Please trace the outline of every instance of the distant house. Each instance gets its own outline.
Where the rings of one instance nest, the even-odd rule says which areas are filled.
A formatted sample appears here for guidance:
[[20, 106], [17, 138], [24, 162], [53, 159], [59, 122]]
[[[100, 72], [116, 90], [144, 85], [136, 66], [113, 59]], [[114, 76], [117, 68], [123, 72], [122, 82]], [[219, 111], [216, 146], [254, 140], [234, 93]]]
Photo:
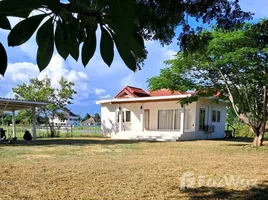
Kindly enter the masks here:
[[96, 125], [100, 123], [101, 120], [94, 117], [90, 117], [90, 118], [81, 122], [81, 125], [86, 126]]
[[96, 103], [101, 105], [101, 124], [103, 133], [117, 139], [143, 139], [165, 141], [170, 141], [200, 139], [223, 138], [225, 130], [226, 106], [226, 102], [221, 102], [217, 103], [213, 101], [213, 97], [209, 98], [201, 98], [197, 101], [183, 106], [178, 102], [195, 94], [190, 92], [186, 93], [174, 92], [165, 89], [152, 92], [147, 92], [139, 88], [129, 86], [125, 86], [113, 99], [99, 101]]
[[93, 117], [90, 117], [90, 118], [81, 122], [81, 125], [85, 126], [94, 125], [96, 121], [95, 120]]
[[52, 123], [54, 123], [55, 126], [68, 126], [72, 125], [74, 126], [79, 125], [79, 117], [76, 115], [74, 113], [65, 111], [66, 112], [59, 113], [55, 116], [54, 117], [50, 116], [49, 118], [49, 122]]

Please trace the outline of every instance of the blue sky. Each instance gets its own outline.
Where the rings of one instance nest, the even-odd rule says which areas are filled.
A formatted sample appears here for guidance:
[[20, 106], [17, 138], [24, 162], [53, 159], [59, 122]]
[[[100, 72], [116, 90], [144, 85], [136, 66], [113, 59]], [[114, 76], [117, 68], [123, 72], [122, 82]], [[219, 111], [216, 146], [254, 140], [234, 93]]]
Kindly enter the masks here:
[[[77, 62], [70, 58], [65, 61], [55, 51], [52, 60], [47, 69], [40, 73], [36, 64], [36, 59], [35, 59], [37, 47], [34, 36], [25, 44], [19, 47], [7, 47], [7, 36], [8, 32], [0, 29], [0, 40], [6, 47], [9, 58], [9, 65], [5, 77], [0, 78], [0, 96], [10, 98], [14, 97], [12, 90], [13, 87], [24, 82], [28, 82], [29, 78], [38, 77], [42, 78], [47, 74], [52, 80], [53, 86], [57, 87], [57, 82], [62, 75], [69, 80], [75, 82], [75, 88], [77, 92], [74, 98], [74, 104], [68, 107], [75, 113], [84, 116], [86, 112], [93, 114], [100, 111], [100, 107], [96, 103], [97, 100], [108, 98], [112, 98], [118, 91], [126, 85], [130, 85], [147, 89], [146, 79], [159, 74], [161, 68], [165, 67], [163, 61], [171, 58], [178, 50], [177, 41], [175, 37], [171, 45], [162, 47], [157, 41], [152, 41], [146, 42], [146, 46], [149, 53], [143, 69], [135, 73], [129, 70], [117, 54], [111, 67], [107, 67], [101, 58], [98, 47], [95, 55], [86, 68], [85, 69], [81, 63], [81, 61]], [[268, 16], [268, 0], [240, 0], [241, 7], [245, 10], [255, 13], [255, 20]], [[19, 20], [12, 18], [10, 23], [16, 24]]]

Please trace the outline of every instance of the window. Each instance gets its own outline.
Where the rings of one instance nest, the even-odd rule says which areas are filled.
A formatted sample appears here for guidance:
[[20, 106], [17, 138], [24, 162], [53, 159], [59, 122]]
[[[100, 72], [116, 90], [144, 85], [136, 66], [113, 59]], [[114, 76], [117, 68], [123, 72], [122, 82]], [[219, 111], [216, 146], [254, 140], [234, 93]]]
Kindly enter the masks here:
[[212, 122], [220, 122], [221, 116], [221, 111], [219, 111], [213, 110], [212, 115]]
[[[179, 109], [176, 109], [172, 110], [158, 110], [158, 129], [169, 130], [180, 130], [181, 120], [181, 114]], [[192, 127], [192, 114], [191, 109], [186, 109], [185, 112], [185, 129], [186, 129], [190, 130]]]
[[158, 113], [158, 129], [173, 129], [173, 110], [159, 110]]
[[221, 112], [219, 111], [217, 111], [217, 122], [221, 122], [220, 121]]
[[[122, 114], [122, 122], [131, 122], [131, 111], [123, 111]], [[119, 121], [120, 112], [117, 112], [116, 115], [116, 119], [118, 123]]]
[[131, 122], [131, 112], [129, 111], [125, 111], [126, 118], [126, 122]]
[[206, 110], [204, 108], [200, 108], [199, 113], [199, 130], [205, 130], [205, 124], [206, 114]]
[[175, 114], [174, 125], [174, 129], [179, 130], [180, 128], [180, 114], [179, 109], [175, 109]]
[[217, 115], [217, 111], [213, 110], [212, 115], [212, 122], [216, 122]]

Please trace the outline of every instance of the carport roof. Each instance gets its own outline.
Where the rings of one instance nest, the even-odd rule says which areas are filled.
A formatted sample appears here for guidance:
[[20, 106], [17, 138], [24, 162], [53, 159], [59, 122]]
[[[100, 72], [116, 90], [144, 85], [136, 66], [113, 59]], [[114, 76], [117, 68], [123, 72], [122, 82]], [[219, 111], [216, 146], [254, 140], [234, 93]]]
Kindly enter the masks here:
[[0, 97], [0, 110], [3, 111], [9, 111], [25, 109], [29, 108], [36, 107], [44, 106], [48, 104], [47, 102], [29, 101], [25, 100], [21, 100], [5, 98]]

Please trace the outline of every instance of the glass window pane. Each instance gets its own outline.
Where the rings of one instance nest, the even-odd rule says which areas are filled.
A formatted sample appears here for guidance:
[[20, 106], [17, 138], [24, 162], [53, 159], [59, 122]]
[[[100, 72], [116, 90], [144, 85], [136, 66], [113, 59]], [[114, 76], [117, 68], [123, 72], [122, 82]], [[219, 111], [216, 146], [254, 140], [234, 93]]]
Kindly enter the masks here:
[[166, 114], [166, 110], [159, 110], [158, 113], [158, 129], [166, 129], [167, 126], [166, 121], [166, 117], [167, 119]]
[[131, 112], [130, 111], [126, 111], [126, 122], [131, 122]]
[[175, 117], [174, 121], [175, 119], [174, 124], [174, 129], [179, 130], [180, 128], [180, 114], [179, 109], [176, 109], [175, 112]]
[[217, 122], [221, 122], [220, 121], [221, 112], [219, 111], [217, 111]]
[[212, 122], [216, 122], [216, 114], [217, 114], [215, 110], [213, 110], [212, 117]]
[[173, 129], [173, 110], [159, 110], [158, 113], [158, 129]]

